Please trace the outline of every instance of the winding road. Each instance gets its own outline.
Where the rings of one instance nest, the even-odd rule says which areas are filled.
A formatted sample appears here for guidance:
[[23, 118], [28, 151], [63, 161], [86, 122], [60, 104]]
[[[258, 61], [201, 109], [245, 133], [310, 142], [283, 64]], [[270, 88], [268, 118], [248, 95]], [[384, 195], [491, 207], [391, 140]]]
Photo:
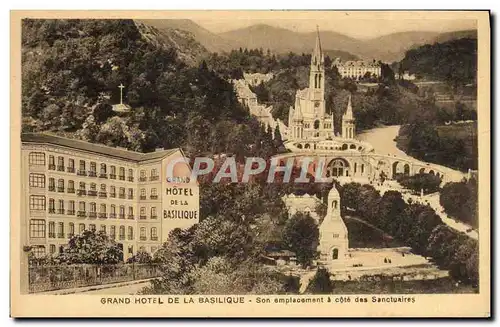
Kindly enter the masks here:
[[374, 150], [376, 153], [394, 155], [398, 157], [406, 159], [418, 160], [412, 157], [411, 157], [404, 152], [397, 148], [395, 140], [399, 133], [400, 125], [392, 125], [383, 127], [375, 128], [365, 131], [357, 135], [357, 138], [362, 141], [366, 142], [372, 145]]
[[[429, 204], [441, 218], [443, 222], [453, 229], [463, 232], [473, 239], [478, 239], [478, 235], [477, 231], [471, 228], [471, 226], [461, 222], [449, 216], [444, 212], [444, 208], [439, 204], [439, 193], [434, 193], [420, 197], [404, 192], [400, 185], [392, 181], [387, 181], [384, 186], [378, 185], [374, 185], [375, 188], [381, 192], [381, 194], [388, 190], [395, 189], [402, 192], [404, 198], [406, 202], [410, 199], [414, 202], [420, 202]], [[397, 148], [395, 140], [399, 132], [400, 126], [397, 125], [396, 125], [371, 129], [359, 134], [357, 139], [370, 143], [373, 147], [375, 152], [377, 153], [393, 155], [404, 158], [421, 161], [408, 155], [404, 152]], [[458, 174], [463, 174], [463, 173], [447, 168], [448, 169], [457, 173]]]

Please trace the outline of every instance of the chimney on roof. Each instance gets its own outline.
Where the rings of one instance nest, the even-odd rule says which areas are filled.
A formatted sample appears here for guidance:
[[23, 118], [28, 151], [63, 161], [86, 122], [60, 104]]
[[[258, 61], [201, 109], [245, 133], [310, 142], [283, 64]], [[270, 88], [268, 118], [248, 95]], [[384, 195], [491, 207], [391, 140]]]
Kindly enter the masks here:
[[156, 152], [164, 151], [164, 148], [162, 147], [158, 147], [155, 149], [155, 153]]

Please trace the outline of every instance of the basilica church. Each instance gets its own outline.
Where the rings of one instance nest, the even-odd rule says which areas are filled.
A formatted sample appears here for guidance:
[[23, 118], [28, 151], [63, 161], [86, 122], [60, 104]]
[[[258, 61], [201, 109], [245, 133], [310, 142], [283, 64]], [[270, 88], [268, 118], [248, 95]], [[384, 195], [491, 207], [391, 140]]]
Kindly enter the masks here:
[[[288, 141], [307, 140], [323, 140], [335, 138], [334, 121], [334, 114], [326, 114], [325, 97], [325, 76], [324, 55], [322, 51], [319, 30], [316, 39], [316, 43], [311, 58], [309, 81], [309, 87], [298, 91], [297, 90], [294, 107], [290, 109], [288, 123], [289, 128]], [[348, 105], [345, 113], [342, 118], [342, 126], [341, 137], [351, 139], [355, 138], [355, 120], [353, 116], [351, 100], [350, 95]]]

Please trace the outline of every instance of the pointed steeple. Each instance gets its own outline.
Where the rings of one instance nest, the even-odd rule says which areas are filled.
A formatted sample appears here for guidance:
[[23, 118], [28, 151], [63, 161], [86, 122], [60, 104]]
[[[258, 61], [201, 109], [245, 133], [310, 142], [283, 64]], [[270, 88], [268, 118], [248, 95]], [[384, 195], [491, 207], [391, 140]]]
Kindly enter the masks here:
[[349, 94], [348, 101], [348, 103], [346, 111], [343, 116], [344, 119], [353, 119], [352, 103], [351, 100], [351, 94]]
[[314, 65], [323, 64], [324, 59], [321, 47], [321, 44], [319, 32], [319, 28], [317, 25], [317, 34], [315, 47], [311, 58], [311, 65]]

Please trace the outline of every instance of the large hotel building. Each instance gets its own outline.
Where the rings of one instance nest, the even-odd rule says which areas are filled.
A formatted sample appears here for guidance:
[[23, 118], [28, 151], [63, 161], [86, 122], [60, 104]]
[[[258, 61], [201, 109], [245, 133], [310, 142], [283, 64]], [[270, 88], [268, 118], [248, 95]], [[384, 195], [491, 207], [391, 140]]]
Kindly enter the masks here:
[[[21, 134], [22, 147], [21, 156], [21, 229], [23, 246], [30, 246], [33, 253], [38, 256], [59, 252], [72, 236], [86, 230], [103, 231], [122, 246], [125, 261], [140, 249], [153, 253], [165, 242], [169, 232], [176, 227], [185, 228], [199, 222], [199, 189], [196, 181], [189, 181], [191, 171], [188, 163], [183, 162], [184, 156], [180, 149], [163, 150], [159, 149], [150, 153], [142, 153], [46, 134]], [[166, 174], [169, 163], [174, 167], [172, 174]]]
[[339, 57], [333, 62], [332, 66], [336, 67], [338, 71], [342, 78], [351, 78], [357, 80], [363, 78], [365, 74], [370, 73], [371, 77], [381, 77], [381, 65], [379, 62], [373, 61], [372, 62], [359, 60], [360, 61], [350, 61], [342, 62]]

